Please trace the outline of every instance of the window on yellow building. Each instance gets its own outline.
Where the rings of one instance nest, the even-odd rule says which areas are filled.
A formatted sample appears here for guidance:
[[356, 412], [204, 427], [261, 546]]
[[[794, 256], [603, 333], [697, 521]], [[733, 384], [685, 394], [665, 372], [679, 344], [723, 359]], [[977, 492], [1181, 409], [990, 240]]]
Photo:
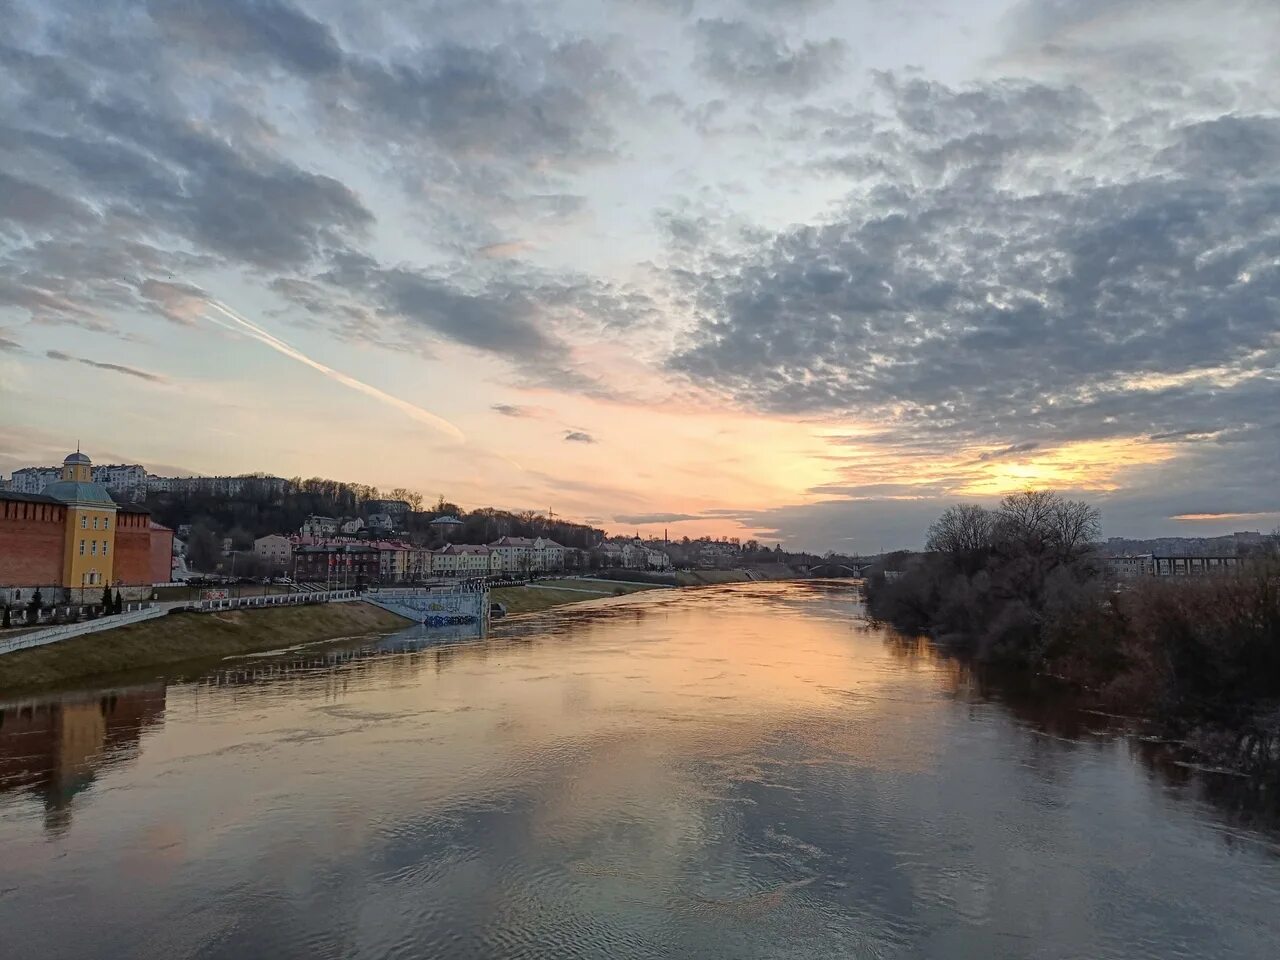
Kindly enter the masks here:
[[97, 541], [93, 540], [90, 544], [90, 556], [97, 556]]
[[102, 544], [102, 554], [105, 558], [108, 554], [108, 542], [104, 540]]
[[81, 556], [85, 555], [86, 549], [86, 541], [82, 538], [79, 543], [79, 553]]
[[103, 517], [103, 529], [109, 529], [110, 517]]
[[81, 525], [82, 529], [87, 529], [88, 524], [87, 517], [83, 516], [81, 518]]
[[93, 529], [98, 529], [99, 525], [99, 519], [96, 515], [93, 519]]

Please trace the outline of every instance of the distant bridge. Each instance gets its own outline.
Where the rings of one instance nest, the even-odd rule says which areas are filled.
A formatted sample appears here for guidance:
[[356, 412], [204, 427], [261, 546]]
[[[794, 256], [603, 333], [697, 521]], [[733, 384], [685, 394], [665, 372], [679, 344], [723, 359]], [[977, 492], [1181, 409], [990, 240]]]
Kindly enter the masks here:
[[864, 576], [864, 572], [869, 564], [859, 565], [840, 562], [825, 562], [809, 568], [809, 573], [813, 576], [827, 578], [860, 578]]

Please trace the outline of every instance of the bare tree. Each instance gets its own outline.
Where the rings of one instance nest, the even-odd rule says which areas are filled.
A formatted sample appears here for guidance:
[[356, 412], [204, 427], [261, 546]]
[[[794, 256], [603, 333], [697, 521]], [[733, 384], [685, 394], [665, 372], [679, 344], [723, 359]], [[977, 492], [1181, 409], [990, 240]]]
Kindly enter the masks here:
[[388, 496], [390, 499], [403, 501], [409, 504], [411, 509], [416, 512], [421, 511], [423, 504], [423, 498], [420, 493], [401, 487], [397, 487], [389, 492]]
[[991, 550], [995, 518], [992, 513], [977, 504], [957, 504], [947, 509], [930, 527], [926, 546], [928, 550], [948, 555], [959, 568], [971, 573], [980, 567], [986, 555]]
[[1086, 553], [1099, 538], [1101, 533], [1100, 513], [1096, 508], [1082, 501], [1060, 500], [1050, 519], [1052, 539], [1060, 560], [1068, 563]]
[[1062, 502], [1058, 494], [1048, 490], [1028, 490], [1003, 497], [998, 514], [999, 537], [1007, 544], [1017, 546], [1030, 553], [1043, 553], [1053, 535], [1053, 519]]

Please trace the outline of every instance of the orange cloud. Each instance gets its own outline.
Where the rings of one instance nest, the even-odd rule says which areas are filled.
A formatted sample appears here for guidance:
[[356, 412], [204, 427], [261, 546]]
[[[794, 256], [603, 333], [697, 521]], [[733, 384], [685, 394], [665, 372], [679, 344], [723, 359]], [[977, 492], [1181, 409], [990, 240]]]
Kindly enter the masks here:
[[1183, 522], [1219, 521], [1227, 520], [1264, 518], [1280, 515], [1275, 512], [1229, 512], [1225, 513], [1193, 513], [1174, 515], [1170, 519]]

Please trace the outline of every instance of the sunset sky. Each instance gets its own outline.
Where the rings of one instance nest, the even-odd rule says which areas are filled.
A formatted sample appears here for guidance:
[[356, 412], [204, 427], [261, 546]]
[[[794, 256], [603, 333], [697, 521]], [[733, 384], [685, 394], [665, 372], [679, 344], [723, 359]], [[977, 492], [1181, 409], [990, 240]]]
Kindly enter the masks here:
[[97, 462], [141, 462], [158, 472], [299, 474], [416, 490], [464, 505], [546, 510], [622, 532], [756, 536], [792, 547], [869, 551], [922, 544], [928, 521], [948, 504], [1046, 484], [1100, 505], [1106, 535], [1206, 535], [1280, 525], [1280, 4], [1270, 0], [560, 0], [542, 2], [287, 0], [0, 0], [0, 471], [57, 461], [78, 441]]

